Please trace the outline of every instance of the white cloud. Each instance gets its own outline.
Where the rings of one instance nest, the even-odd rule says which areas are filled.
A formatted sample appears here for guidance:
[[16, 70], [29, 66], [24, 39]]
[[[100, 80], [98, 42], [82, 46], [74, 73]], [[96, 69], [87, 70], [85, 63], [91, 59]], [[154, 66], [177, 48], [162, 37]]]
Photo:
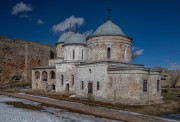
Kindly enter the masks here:
[[38, 19], [36, 23], [40, 25], [44, 24], [44, 20], [43, 22], [42, 19]]
[[173, 70], [180, 70], [180, 64], [176, 63], [171, 63], [168, 69]]
[[84, 38], [85, 37], [89, 37], [88, 36], [92, 35], [93, 31], [94, 30], [89, 30], [83, 33]]
[[31, 18], [31, 15], [23, 14], [18, 17], [22, 18]]
[[30, 4], [27, 4], [23, 2], [19, 2], [21, 3], [18, 3], [14, 6], [13, 6], [11, 14], [14, 15], [15, 15], [22, 12], [29, 12], [33, 10]]
[[133, 45], [132, 49], [133, 51], [141, 49], [138, 47], [134, 47]]
[[[138, 49], [138, 50], [135, 51], [132, 54], [132, 58], [134, 58], [140, 55], [142, 55], [144, 50], [144, 49], [139, 49], [139, 48], [136, 48], [136, 49]], [[133, 50], [135, 50], [134, 48]], [[135, 48], [135, 47], [134, 47]]]
[[68, 29], [68, 27], [69, 29], [71, 24], [71, 28], [75, 27], [77, 23], [78, 26], [82, 26], [80, 25], [84, 24], [85, 21], [84, 18], [80, 17], [77, 17], [77, 18], [72, 15], [73, 16], [71, 16], [68, 18], [67, 18], [63, 21], [58, 24], [54, 25], [52, 28], [53, 31], [59, 33], [60, 33]]

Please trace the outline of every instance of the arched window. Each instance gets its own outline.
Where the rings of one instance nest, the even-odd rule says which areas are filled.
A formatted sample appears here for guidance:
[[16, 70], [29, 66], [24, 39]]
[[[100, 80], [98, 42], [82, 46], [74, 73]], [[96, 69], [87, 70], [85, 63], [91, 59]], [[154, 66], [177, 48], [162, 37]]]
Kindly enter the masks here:
[[65, 84], [64, 83], [64, 77], [65, 76], [61, 75], [61, 85]]
[[72, 85], [73, 87], [74, 83], [74, 75], [71, 75]]
[[38, 61], [38, 65], [42, 64], [41, 63], [40, 58]]
[[159, 91], [160, 87], [159, 89], [160, 85], [159, 80], [157, 80], [157, 91]]
[[126, 62], [127, 59], [127, 47], [125, 45], [124, 52], [124, 56]]
[[147, 92], [147, 80], [144, 80], [143, 83], [143, 91], [146, 92]]
[[111, 48], [108, 47], [107, 50], [107, 58], [110, 59], [111, 53]]
[[50, 73], [50, 77], [51, 79], [55, 79], [56, 77], [56, 75], [54, 71], [51, 71]]
[[73, 50], [73, 59], [75, 59], [75, 50]]
[[64, 55], [64, 59], [67, 60], [67, 49], [65, 49]]
[[97, 90], [100, 90], [100, 82], [98, 80], [97, 85]]
[[42, 73], [42, 81], [47, 81], [48, 77], [47, 73], [48, 72], [44, 71]]
[[50, 59], [53, 59], [55, 55], [52, 50], [51, 52], [50, 50]]
[[111, 77], [109, 77], [110, 83], [110, 87], [113, 87], [113, 78]]
[[41, 72], [37, 71], [35, 73], [35, 79], [40, 79], [40, 73]]
[[81, 81], [81, 90], [85, 89], [84, 88], [84, 83], [85, 82]]
[[89, 73], [91, 74], [91, 69], [89, 69]]
[[84, 51], [83, 49], [82, 52], [82, 61], [84, 58], [84, 53], [83, 55]]

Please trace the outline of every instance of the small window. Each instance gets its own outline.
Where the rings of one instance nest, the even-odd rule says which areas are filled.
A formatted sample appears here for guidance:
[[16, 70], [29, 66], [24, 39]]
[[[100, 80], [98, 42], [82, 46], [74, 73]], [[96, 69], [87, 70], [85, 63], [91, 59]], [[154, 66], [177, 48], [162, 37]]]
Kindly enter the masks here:
[[41, 64], [41, 60], [39, 59], [37, 64], [40, 65]]
[[147, 80], [144, 80], [143, 83], [143, 91], [146, 92], [147, 92]]
[[84, 58], [84, 53], [83, 55], [84, 51], [82, 49], [82, 61]]
[[89, 69], [89, 73], [91, 74], [91, 69]]
[[110, 59], [111, 52], [111, 48], [107, 48], [107, 58]]
[[110, 86], [112, 89], [113, 85], [113, 78], [112, 77], [108, 78], [110, 79]]
[[52, 50], [51, 52], [50, 50], [50, 59], [53, 59], [55, 55]]
[[157, 91], [159, 91], [160, 87], [159, 89], [160, 85], [159, 80], [157, 80]]
[[84, 83], [85, 82], [81, 81], [81, 90], [85, 89], [84, 88]]
[[65, 76], [61, 75], [61, 85], [65, 84], [64, 83], [64, 77]]
[[73, 59], [75, 59], [75, 50], [73, 50]]
[[72, 86], [74, 86], [74, 75], [72, 75], [71, 78], [72, 82]]
[[100, 90], [100, 84], [98, 80], [97, 85], [97, 90]]

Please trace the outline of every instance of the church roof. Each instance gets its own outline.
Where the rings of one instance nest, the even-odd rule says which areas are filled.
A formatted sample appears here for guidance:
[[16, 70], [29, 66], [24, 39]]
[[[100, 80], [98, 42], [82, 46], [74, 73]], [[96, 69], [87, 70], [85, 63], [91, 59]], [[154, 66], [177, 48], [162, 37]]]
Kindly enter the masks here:
[[64, 42], [64, 45], [71, 44], [81, 44], [86, 45], [86, 41], [84, 36], [81, 34], [77, 32], [72, 32], [74, 33], [70, 34], [70, 36], [68, 36]]
[[61, 43], [65, 42], [66, 38], [70, 36], [70, 35], [74, 33], [72, 31], [68, 31], [68, 32], [63, 33], [59, 38], [57, 42], [57, 43]]
[[125, 36], [125, 35], [121, 29], [120, 27], [115, 24], [110, 20], [106, 20], [106, 22], [102, 24], [102, 25], [97, 28], [97, 29], [93, 34], [93, 36], [100, 35], [121, 35]]

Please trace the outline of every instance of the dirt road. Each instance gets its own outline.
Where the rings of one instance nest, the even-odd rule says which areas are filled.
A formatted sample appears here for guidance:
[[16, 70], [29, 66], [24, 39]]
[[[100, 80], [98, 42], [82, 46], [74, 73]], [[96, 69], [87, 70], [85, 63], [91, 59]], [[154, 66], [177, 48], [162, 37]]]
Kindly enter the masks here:
[[124, 111], [111, 109], [105, 108], [103, 107], [91, 106], [80, 103], [67, 101], [54, 99], [46, 97], [37, 96], [21, 93], [14, 93], [4, 92], [0, 91], [1, 96], [2, 95], [5, 95], [14, 97], [26, 99], [44, 104], [45, 105], [54, 107], [64, 109], [66, 109], [70, 111], [75, 112], [91, 115], [98, 117], [106, 118], [109, 119], [125, 121], [130, 122], [163, 122], [168, 121], [168, 120], [156, 117], [143, 115], [141, 114]]

